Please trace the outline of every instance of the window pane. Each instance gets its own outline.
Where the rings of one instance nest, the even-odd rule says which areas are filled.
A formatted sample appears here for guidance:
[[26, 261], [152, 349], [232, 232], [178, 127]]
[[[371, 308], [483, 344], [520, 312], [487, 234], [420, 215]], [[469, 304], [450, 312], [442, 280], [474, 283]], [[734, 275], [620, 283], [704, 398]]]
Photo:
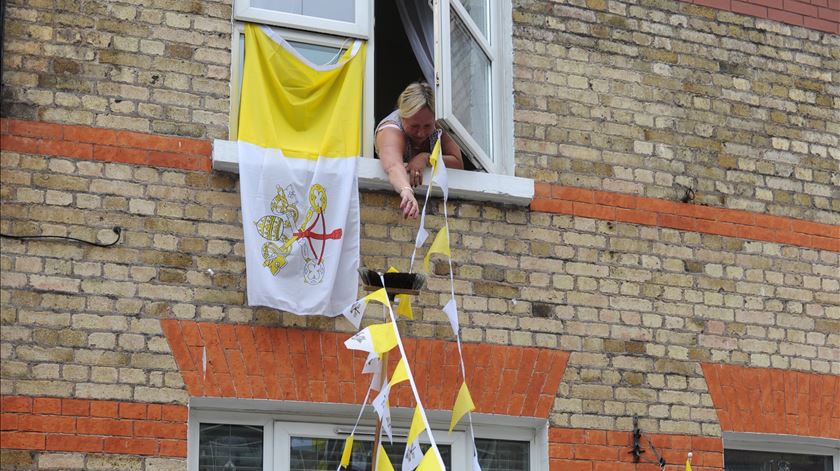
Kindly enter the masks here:
[[490, 125], [492, 112], [490, 97], [490, 62], [479, 45], [472, 37], [462, 21], [454, 10], [451, 13], [451, 67], [452, 105], [454, 115], [488, 156], [492, 156], [490, 133]]
[[489, 12], [488, 0], [462, 0], [461, 3], [471, 16], [473, 21], [478, 27], [489, 43], [491, 39], [488, 34], [488, 10]]
[[530, 444], [525, 442], [483, 439], [475, 439], [475, 444], [479, 459], [479, 463], [483, 471], [529, 471], [529, 466]]
[[305, 43], [296, 41], [286, 41], [299, 53], [310, 62], [317, 65], [322, 65], [335, 64], [344, 50], [339, 48]]
[[784, 453], [725, 449], [724, 454], [725, 471], [833, 471], [832, 456], [826, 456]]
[[[290, 471], [309, 471], [332, 470], [337, 469], [343, 451], [344, 439], [333, 439], [298, 437], [291, 437], [290, 446]], [[371, 470], [373, 441], [361, 441], [357, 439], [354, 443], [350, 464], [346, 471], [367, 471]], [[389, 444], [386, 440], [383, 445], [396, 471], [401, 471], [402, 459], [405, 449], [405, 444], [396, 442]], [[448, 469], [450, 469], [451, 457], [451, 450], [449, 445], [438, 445], [442, 457]], [[424, 452], [429, 448], [429, 444], [420, 444]]]
[[254, 426], [219, 424], [205, 424], [201, 423], [199, 434], [199, 471], [263, 471], [263, 427]]
[[354, 23], [355, 21], [355, 0], [251, 0], [251, 6], [257, 8], [320, 18], [329, 19]]

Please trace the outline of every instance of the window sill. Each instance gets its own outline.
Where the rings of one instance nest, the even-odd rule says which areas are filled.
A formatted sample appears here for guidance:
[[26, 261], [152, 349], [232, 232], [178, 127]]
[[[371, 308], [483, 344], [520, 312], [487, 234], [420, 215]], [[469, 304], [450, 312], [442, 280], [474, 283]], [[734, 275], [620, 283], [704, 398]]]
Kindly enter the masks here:
[[[489, 202], [524, 206], [529, 205], [534, 196], [534, 180], [527, 178], [451, 169], [447, 173], [449, 185], [449, 198]], [[391, 186], [377, 159], [362, 158], [359, 162], [358, 172], [359, 188], [363, 190], [390, 190]], [[212, 158], [214, 170], [238, 173], [238, 151], [236, 141], [218, 140], [214, 141]], [[426, 169], [423, 181], [430, 182], [430, 169]], [[418, 193], [422, 194], [427, 189], [425, 185], [419, 188]], [[435, 188], [432, 195], [441, 196], [440, 191]]]

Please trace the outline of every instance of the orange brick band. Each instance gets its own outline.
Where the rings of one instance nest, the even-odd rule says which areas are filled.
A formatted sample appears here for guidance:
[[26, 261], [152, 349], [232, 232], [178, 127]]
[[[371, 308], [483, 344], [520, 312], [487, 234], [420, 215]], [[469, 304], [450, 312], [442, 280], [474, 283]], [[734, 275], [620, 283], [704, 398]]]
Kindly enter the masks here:
[[[343, 343], [351, 334], [320, 331], [169, 320], [163, 320], [162, 326], [190, 395], [196, 396], [251, 398], [361, 404], [371, 377], [361, 373], [366, 355], [345, 349]], [[468, 377], [467, 382], [479, 412], [548, 418], [569, 356], [567, 352], [545, 349], [478, 344], [464, 344], [463, 348]], [[457, 347], [454, 342], [422, 339], [404, 339], [406, 351], [425, 408], [447, 410], [451, 408], [461, 383]], [[391, 405], [410, 407], [415, 403], [407, 384], [399, 384], [392, 391]], [[392, 354], [390, 359], [393, 369], [398, 355]], [[202, 370], [206, 346], [207, 368]]]
[[723, 431], [785, 434], [824, 437], [840, 439], [840, 376], [763, 368], [750, 368], [732, 365], [702, 364], [704, 375]]
[[616, 221], [755, 240], [766, 241], [840, 252], [840, 226], [831, 225], [784, 217], [768, 215], [746, 211], [711, 207], [632, 195], [537, 183], [535, 187], [535, 197], [530, 206], [532, 210], [606, 220]]
[[91, 127], [9, 119], [1, 119], [0, 124], [0, 149], [8, 151], [60, 157], [192, 170], [209, 172], [212, 167], [211, 157], [212, 147], [209, 141], [189, 138], [164, 136], [127, 131], [121, 131]]
[[767, 19], [797, 26], [801, 26], [829, 33], [840, 33], [840, 1], [835, 0], [700, 0], [681, 0], [686, 2], [754, 17]]
[[56, 398], [19, 396], [2, 396], [0, 400], [0, 448], [13, 449], [101, 453], [177, 457], [186, 457], [187, 451], [187, 406]]
[[[628, 431], [614, 431], [556, 428], [549, 428], [549, 462], [551, 471], [659, 471], [659, 466], [654, 463], [656, 459], [646, 440], [642, 442], [644, 452], [639, 464], [634, 463], [632, 453], [632, 433]], [[665, 460], [670, 469], [683, 468], [688, 452], [692, 452], [692, 470], [697, 471], [708, 471], [723, 469], [723, 446], [720, 438], [661, 434], [644, 434]]]

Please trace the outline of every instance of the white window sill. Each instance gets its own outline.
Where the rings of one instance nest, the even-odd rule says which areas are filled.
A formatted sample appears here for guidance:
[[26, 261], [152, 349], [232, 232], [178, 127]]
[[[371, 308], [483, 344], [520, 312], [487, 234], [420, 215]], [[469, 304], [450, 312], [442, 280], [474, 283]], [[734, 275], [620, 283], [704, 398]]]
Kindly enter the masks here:
[[[525, 206], [529, 205], [534, 196], [534, 181], [528, 178], [469, 171], [449, 169], [447, 173], [449, 185], [449, 198], [490, 202]], [[365, 190], [390, 190], [391, 186], [378, 160], [364, 158], [359, 161], [358, 173], [359, 188]], [[238, 173], [238, 151], [236, 141], [218, 140], [214, 141], [212, 158], [214, 170]], [[430, 181], [430, 172], [427, 168], [423, 181]], [[427, 189], [424, 185], [417, 190], [420, 195]], [[433, 187], [433, 195], [440, 196], [440, 191]]]

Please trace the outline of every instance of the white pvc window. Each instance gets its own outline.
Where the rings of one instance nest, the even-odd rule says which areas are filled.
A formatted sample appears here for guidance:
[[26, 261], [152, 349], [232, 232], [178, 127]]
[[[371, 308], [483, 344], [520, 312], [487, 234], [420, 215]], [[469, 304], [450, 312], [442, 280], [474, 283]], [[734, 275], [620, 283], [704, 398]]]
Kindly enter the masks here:
[[826, 438], [768, 434], [724, 432], [723, 436], [724, 446], [724, 470], [729, 471], [749, 471], [753, 470], [772, 471], [840, 471], [840, 440]]
[[311, 31], [362, 38], [367, 38], [370, 34], [370, 25], [369, 16], [370, 0], [235, 0], [234, 5], [234, 18], [238, 20], [259, 23], [269, 24]]
[[[512, 71], [512, 25], [510, 0], [441, 0], [435, 3], [435, 65], [436, 113], [475, 165], [490, 173], [506, 175], [514, 175]], [[234, 20], [278, 26], [282, 28], [281, 35], [296, 46], [306, 56], [305, 45], [341, 48], [351, 37], [368, 40], [364, 87], [362, 154], [373, 158], [373, 134], [375, 123], [373, 106], [374, 86], [373, 2], [378, 0], [234, 0]], [[238, 133], [238, 114], [244, 47], [241, 22], [235, 22], [232, 49], [230, 138], [235, 140]]]
[[435, 3], [435, 66], [436, 114], [453, 132], [455, 139], [490, 173], [513, 174], [512, 130], [507, 124], [512, 122], [512, 108], [510, 92], [510, 79], [511, 59], [504, 38], [511, 38], [505, 32], [509, 23], [510, 4], [501, 0], [441, 0]]
[[[346, 437], [350, 434], [357, 411], [354, 406], [328, 404], [329, 413], [311, 415], [320, 405], [314, 404], [308, 413], [235, 411], [190, 407], [188, 450], [188, 471], [298, 471], [337, 469]], [[548, 471], [547, 447], [544, 424], [534, 428], [535, 420], [496, 416], [492, 418], [498, 424], [490, 424], [488, 418], [481, 419], [475, 426], [477, 454], [483, 471]], [[431, 416], [440, 415], [440, 420], [431, 418], [435, 440], [449, 471], [472, 470], [473, 442], [466, 430], [456, 430], [450, 433], [446, 430], [447, 414], [432, 411]], [[393, 444], [385, 438], [383, 444], [396, 470], [400, 470], [412, 410], [392, 409], [393, 427]], [[354, 451], [350, 469], [371, 469], [374, 427], [372, 423], [364, 423], [356, 430]], [[251, 404], [241, 400], [223, 400], [227, 404]], [[421, 438], [421, 446], [424, 450], [429, 446], [425, 433]], [[509, 425], [518, 422], [528, 422], [522, 426]]]

